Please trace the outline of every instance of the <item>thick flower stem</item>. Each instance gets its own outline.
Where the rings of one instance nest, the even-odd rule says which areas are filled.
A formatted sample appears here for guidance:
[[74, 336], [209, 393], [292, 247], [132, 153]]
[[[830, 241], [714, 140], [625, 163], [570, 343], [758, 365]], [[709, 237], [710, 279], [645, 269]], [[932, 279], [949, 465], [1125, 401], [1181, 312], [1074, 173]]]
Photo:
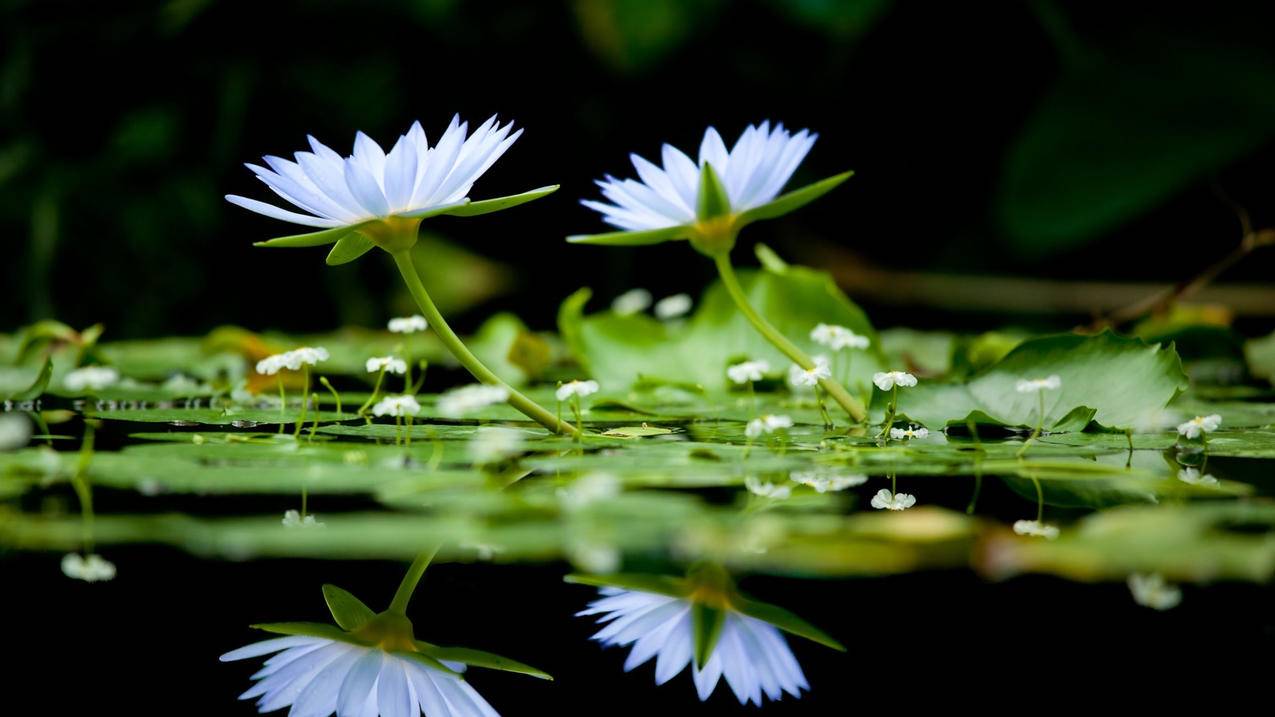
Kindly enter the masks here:
[[439, 547], [435, 546], [423, 551], [415, 558], [401, 582], [393, 598], [389, 611], [405, 616], [408, 604], [423, 574], [437, 552]]
[[[714, 259], [720, 278], [737, 307], [762, 336], [791, 360], [804, 370], [812, 370], [815, 366], [813, 360], [772, 325], [751, 306], [738, 281], [727, 252], [715, 254]], [[819, 385], [857, 422], [863, 422], [866, 418], [866, 412], [861, 402], [853, 396], [834, 378], [819, 379]]]
[[428, 294], [419, 277], [409, 252], [403, 250], [392, 252], [396, 265], [422, 313], [442, 343], [471, 374], [483, 384], [501, 386], [509, 391], [508, 404], [554, 433], [560, 434], [579, 435], [576, 427], [560, 420], [551, 413], [504, 382], [482, 363], [463, 343], [448, 325]]

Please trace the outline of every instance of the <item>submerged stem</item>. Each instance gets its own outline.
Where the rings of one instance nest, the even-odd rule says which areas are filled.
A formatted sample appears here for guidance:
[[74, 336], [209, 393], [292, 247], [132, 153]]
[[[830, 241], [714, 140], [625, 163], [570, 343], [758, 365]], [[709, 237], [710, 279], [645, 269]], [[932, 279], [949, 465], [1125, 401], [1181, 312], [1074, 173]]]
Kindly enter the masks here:
[[396, 264], [416, 303], [442, 343], [475, 378], [483, 384], [501, 386], [509, 391], [508, 404], [554, 433], [575, 435], [579, 432], [575, 427], [559, 420], [545, 409], [501, 380], [474, 355], [448, 325], [421, 282], [409, 252], [403, 249], [392, 253]]
[[[714, 259], [719, 274], [724, 286], [739, 310], [762, 336], [786, 356], [804, 370], [811, 370], [816, 366], [810, 357], [781, 333], [751, 306], [739, 283], [727, 252], [715, 254]], [[867, 413], [861, 402], [853, 396], [833, 377], [818, 380], [820, 385], [856, 422], [865, 421]]]

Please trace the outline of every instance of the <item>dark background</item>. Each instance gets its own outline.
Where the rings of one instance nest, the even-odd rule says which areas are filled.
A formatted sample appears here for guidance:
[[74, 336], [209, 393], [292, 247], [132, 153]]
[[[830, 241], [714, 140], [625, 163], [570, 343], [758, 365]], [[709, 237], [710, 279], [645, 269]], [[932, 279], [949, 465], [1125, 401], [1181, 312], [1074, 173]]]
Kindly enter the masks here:
[[[820, 140], [793, 181], [802, 184], [853, 167], [858, 175], [834, 194], [790, 217], [749, 228], [737, 260], [748, 265], [752, 241], [766, 241], [788, 258], [838, 269], [821, 249], [838, 246], [864, 266], [941, 273], [1129, 281], [1182, 280], [1227, 253], [1240, 239], [1239, 204], [1259, 228], [1275, 222], [1275, 6], [1260, 3], [920, 2], [805, 0], [590, 0], [547, 2], [85, 2], [0, 0], [0, 331], [50, 316], [80, 327], [102, 320], [109, 339], [203, 333], [220, 324], [323, 332], [348, 322], [376, 326], [402, 305], [397, 280], [380, 256], [331, 270], [319, 251], [271, 252], [250, 245], [291, 228], [224, 203], [226, 192], [269, 198], [241, 162], [302, 149], [307, 132], [346, 152], [357, 128], [388, 144], [417, 118], [434, 139], [456, 111], [473, 124], [496, 112], [528, 131], [475, 188], [479, 199], [561, 182], [559, 194], [515, 210], [472, 220], [440, 219], [429, 227], [463, 247], [509, 266], [510, 283], [483, 303], [457, 300], [459, 328], [470, 329], [495, 309], [513, 308], [535, 328], [551, 328], [558, 301], [583, 284], [605, 300], [632, 286], [696, 294], [711, 277], [708, 263], [680, 244], [632, 250], [566, 246], [564, 235], [605, 230], [597, 215], [577, 204], [603, 173], [630, 174], [629, 151], [653, 158], [666, 140], [691, 152], [710, 123], [731, 142], [747, 123], [770, 119], [820, 132]], [[829, 629], [851, 648], [847, 656], [795, 641], [814, 693], [766, 707], [766, 714], [839, 713], [875, 705], [900, 710], [937, 706], [1014, 711], [1118, 702], [1146, 707], [1202, 692], [1217, 703], [1257, 685], [1273, 644], [1269, 589], [1225, 585], [1189, 590], [1181, 608], [1163, 615], [1134, 606], [1122, 585], [1089, 586], [1036, 577], [992, 585], [962, 572], [876, 580], [804, 581], [753, 578], [745, 586]], [[43, 694], [42, 715], [103, 707], [138, 714], [248, 714], [233, 702], [253, 668], [215, 663], [215, 655], [256, 638], [244, 625], [259, 620], [324, 619], [319, 584], [335, 581], [376, 603], [387, 601], [402, 567], [383, 563], [205, 562], [159, 548], [112, 550], [121, 576], [102, 586], [61, 580], [54, 555], [6, 555], [1, 590], [10, 654], [24, 666], [9, 693]], [[698, 706], [686, 675], [656, 690], [649, 665], [626, 677], [621, 650], [600, 651], [585, 622], [570, 618], [591, 593], [559, 582], [564, 567], [441, 566], [431, 571], [414, 612], [424, 637], [508, 653], [560, 675], [555, 685], [498, 673], [475, 678], [480, 691], [507, 714], [685, 714]], [[880, 326], [992, 327], [1008, 317], [892, 304], [851, 290]], [[1255, 283], [1271, 277], [1271, 254], [1253, 256], [1224, 278]], [[708, 705], [730, 714], [742, 713], [723, 684]], [[1047, 314], [1034, 322], [1066, 328], [1083, 316]]]

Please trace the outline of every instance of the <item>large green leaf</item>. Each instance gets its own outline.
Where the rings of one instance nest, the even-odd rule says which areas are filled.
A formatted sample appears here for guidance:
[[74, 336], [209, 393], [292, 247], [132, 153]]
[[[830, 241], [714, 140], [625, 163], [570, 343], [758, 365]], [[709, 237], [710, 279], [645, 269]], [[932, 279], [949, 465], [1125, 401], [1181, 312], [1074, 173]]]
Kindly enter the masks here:
[[[899, 390], [899, 410], [905, 417], [934, 429], [973, 422], [1032, 428], [1040, 421], [1039, 394], [1017, 392], [1016, 385], [1020, 379], [1039, 379], [1054, 375], [1061, 377], [1061, 388], [1044, 391], [1044, 428], [1056, 431], [1082, 430], [1090, 419], [1109, 429], [1140, 426], [1189, 386], [1178, 356], [1171, 346], [1152, 345], [1106, 332], [1091, 337], [1071, 334], [1044, 337], [1025, 341], [999, 361], [964, 384], [922, 382], [916, 387]], [[877, 390], [873, 403], [873, 417], [880, 419], [889, 396]]]
[[465, 205], [448, 210], [443, 214], [465, 217], [481, 215], [514, 207], [546, 196], [556, 191], [561, 186], [556, 184], [542, 187], [518, 194], [477, 201], [472, 201]]
[[348, 632], [357, 630], [375, 617], [375, 613], [359, 599], [348, 591], [331, 584], [324, 584], [322, 589], [325, 600], [335, 621], [340, 628]]
[[48, 386], [53, 373], [53, 361], [50, 359], [46, 359], [38, 373], [32, 382], [26, 387], [16, 391], [6, 397], [7, 400], [21, 401], [30, 400], [38, 397], [44, 393]]

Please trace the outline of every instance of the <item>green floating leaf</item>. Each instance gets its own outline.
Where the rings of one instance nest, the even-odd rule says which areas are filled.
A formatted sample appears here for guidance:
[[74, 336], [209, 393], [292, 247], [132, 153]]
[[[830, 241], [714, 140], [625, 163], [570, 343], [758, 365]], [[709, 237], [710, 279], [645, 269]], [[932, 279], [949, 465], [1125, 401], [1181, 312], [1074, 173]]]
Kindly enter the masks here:
[[466, 665], [527, 675], [540, 679], [552, 681], [553, 677], [548, 673], [523, 663], [492, 653], [474, 649], [458, 647], [443, 647], [420, 641], [414, 642], [421, 652], [438, 661], [460, 662]]
[[[1040, 419], [1039, 394], [1045, 398], [1044, 428], [1057, 432], [1082, 430], [1092, 420], [1107, 428], [1126, 428], [1143, 424], [1156, 415], [1189, 384], [1174, 348], [1155, 345], [1105, 332], [1096, 336], [1056, 335], [1025, 341], [996, 363], [966, 383], [948, 384], [922, 381], [918, 386], [899, 390], [899, 410], [905, 417], [934, 429], [971, 422], [1007, 426], [1034, 427]], [[1041, 393], [1019, 393], [1015, 386], [1020, 379], [1041, 379], [1053, 375], [1061, 377], [1061, 387]], [[888, 396], [878, 390], [873, 399], [873, 416], [880, 421]]]
[[732, 600], [732, 607], [743, 614], [768, 623], [788, 633], [808, 639], [825, 646], [844, 652], [846, 648], [838, 641], [815, 626], [782, 607], [736, 595]]
[[686, 597], [690, 591], [685, 579], [662, 575], [620, 574], [594, 575], [586, 574], [570, 574], [564, 577], [565, 582], [596, 587], [612, 587], [652, 593], [674, 597]]
[[567, 237], [569, 243], [614, 246], [630, 246], [651, 245], [673, 240], [688, 239], [692, 230], [688, 224], [664, 228], [640, 231], [620, 231], [588, 235], [575, 235]]
[[349, 263], [357, 259], [375, 247], [374, 243], [366, 236], [357, 232], [352, 232], [339, 239], [326, 258], [326, 264], [333, 266]]
[[721, 636], [725, 623], [726, 611], [701, 602], [696, 602], [691, 607], [692, 631], [694, 639], [694, 650], [693, 654], [696, 666], [701, 669], [706, 665]]
[[1249, 371], [1253, 376], [1264, 379], [1275, 386], [1275, 331], [1265, 337], [1247, 341], [1244, 346], [1244, 352], [1248, 365]]
[[736, 221], [736, 226], [741, 227], [756, 221], [774, 218], [787, 214], [819, 198], [853, 176], [854, 171], [847, 171], [786, 193], [767, 203], [741, 213]]
[[560, 185], [555, 184], [531, 190], [518, 194], [471, 202], [463, 206], [444, 212], [446, 215], [465, 217], [482, 215], [514, 207], [546, 196], [558, 190]]
[[659, 436], [672, 434], [674, 431], [670, 429], [661, 427], [652, 427], [645, 424], [641, 426], [623, 426], [607, 430], [601, 435], [623, 438], [637, 438]]
[[324, 584], [322, 589], [325, 600], [334, 619], [338, 626], [344, 630], [350, 632], [359, 629], [375, 617], [375, 613], [359, 599], [347, 591], [334, 585]]
[[363, 222], [355, 225], [342, 226], [310, 233], [280, 237], [260, 242], [255, 242], [253, 246], [273, 248], [301, 248], [321, 246], [335, 243], [344, 237], [371, 222]]

